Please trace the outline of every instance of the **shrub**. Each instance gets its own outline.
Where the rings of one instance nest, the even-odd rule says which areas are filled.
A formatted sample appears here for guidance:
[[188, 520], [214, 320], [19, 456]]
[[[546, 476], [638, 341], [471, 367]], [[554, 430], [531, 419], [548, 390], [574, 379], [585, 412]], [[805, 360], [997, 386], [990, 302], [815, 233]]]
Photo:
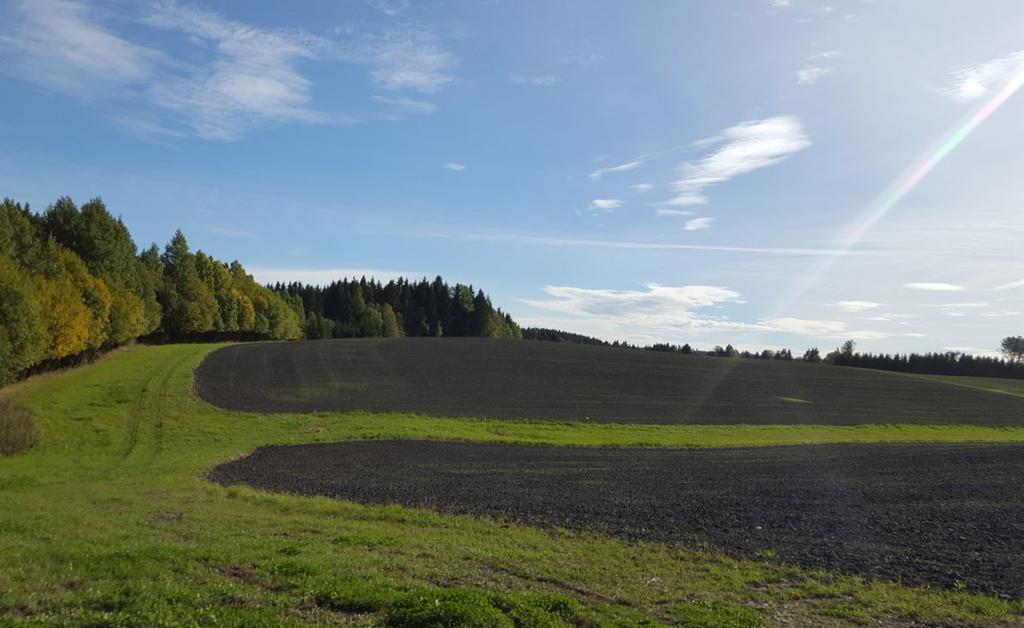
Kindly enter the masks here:
[[0, 455], [11, 455], [23, 452], [35, 445], [39, 437], [38, 431], [29, 411], [15, 405], [6, 399], [0, 398]]

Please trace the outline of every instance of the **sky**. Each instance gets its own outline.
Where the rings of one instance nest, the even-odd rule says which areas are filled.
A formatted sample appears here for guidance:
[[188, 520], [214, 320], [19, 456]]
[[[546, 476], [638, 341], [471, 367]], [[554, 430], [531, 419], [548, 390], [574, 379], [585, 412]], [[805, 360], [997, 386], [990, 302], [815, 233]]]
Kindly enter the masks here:
[[81, 203], [99, 195], [128, 225], [140, 246], [165, 243], [179, 226], [194, 246], [224, 260], [238, 259], [261, 281], [325, 282], [348, 275], [435, 277], [472, 284], [520, 322], [633, 342], [829, 350], [850, 337], [865, 351], [996, 351], [1001, 337], [1024, 333], [1024, 92], [1024, 5], [1017, 0], [937, 3], [930, 0], [756, 0], [728, 2], [561, 0], [312, 0], [300, 3], [240, 2], [0, 0], [0, 194], [42, 209], [64, 194]]

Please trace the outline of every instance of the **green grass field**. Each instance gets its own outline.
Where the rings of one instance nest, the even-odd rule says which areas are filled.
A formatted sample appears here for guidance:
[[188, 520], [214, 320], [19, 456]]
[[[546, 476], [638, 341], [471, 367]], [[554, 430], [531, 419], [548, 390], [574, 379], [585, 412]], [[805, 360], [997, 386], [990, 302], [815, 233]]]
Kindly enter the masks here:
[[485, 625], [636, 624], [720, 625], [849, 625], [871, 621], [994, 624], [1024, 622], [1024, 603], [953, 591], [937, 591], [792, 568], [772, 561], [737, 561], [703, 549], [649, 543], [631, 544], [594, 535], [532, 529], [489, 520], [441, 515], [396, 507], [371, 507], [327, 499], [277, 495], [211, 484], [203, 476], [213, 466], [265, 444], [398, 437], [459, 439], [583, 445], [722, 446], [798, 443], [937, 440], [1024, 441], [1024, 429], [969, 426], [658, 426], [484, 421], [370, 413], [261, 415], [218, 410], [193, 395], [193, 370], [214, 345], [174, 345], [127, 349], [87, 368], [35, 378], [3, 392], [34, 413], [40, 442], [27, 453], [0, 459], [0, 623], [123, 625], [265, 625], [315, 623], [429, 625], [433, 622]]

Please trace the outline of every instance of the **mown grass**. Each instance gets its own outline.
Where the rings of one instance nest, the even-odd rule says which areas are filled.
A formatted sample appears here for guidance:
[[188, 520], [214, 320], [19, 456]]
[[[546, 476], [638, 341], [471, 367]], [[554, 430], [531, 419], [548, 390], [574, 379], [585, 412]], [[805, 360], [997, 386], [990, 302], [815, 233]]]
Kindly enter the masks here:
[[0, 397], [0, 455], [12, 455], [24, 452], [32, 447], [38, 441], [38, 431], [29, 411], [16, 405], [4, 397]]
[[532, 529], [495, 521], [388, 506], [364, 506], [337, 500], [270, 494], [243, 487], [220, 487], [203, 479], [210, 467], [263, 444], [358, 438], [425, 437], [596, 445], [725, 445], [838, 441], [830, 439], [1024, 440], [1021, 430], [982, 428], [871, 426], [862, 429], [758, 426], [721, 428], [617, 426], [456, 420], [397, 415], [258, 415], [219, 411], [192, 395], [192, 370], [213, 346], [138, 347], [90, 367], [17, 386], [14, 400], [32, 412], [40, 431], [40, 443], [24, 454], [0, 460], [0, 623], [139, 625], [223, 624], [248, 626], [315, 623], [415, 625], [473, 623], [480, 625], [634, 625], [643, 623], [745, 625], [767, 624], [844, 625], [864, 621], [1011, 622], [1024, 620], [1023, 603], [954, 591], [939, 591], [797, 569], [770, 561], [733, 560], [707, 548], [624, 542], [596, 535]]

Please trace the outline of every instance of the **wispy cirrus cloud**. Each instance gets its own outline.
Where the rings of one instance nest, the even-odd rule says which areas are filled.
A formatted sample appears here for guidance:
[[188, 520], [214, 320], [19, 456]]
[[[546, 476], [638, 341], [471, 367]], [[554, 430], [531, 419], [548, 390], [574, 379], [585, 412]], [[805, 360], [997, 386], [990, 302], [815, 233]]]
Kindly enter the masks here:
[[741, 175], [777, 164], [811, 145], [811, 141], [806, 135], [798, 118], [794, 116], [779, 116], [771, 118], [744, 122], [724, 130], [717, 137], [702, 141], [702, 145], [719, 144], [719, 148], [702, 159], [682, 164], [680, 168], [682, 177], [671, 184], [677, 195], [667, 203], [674, 206], [683, 206], [703, 204], [707, 202], [706, 190]]
[[653, 184], [644, 182], [630, 186], [632, 190], [637, 193], [645, 193], [654, 188]]
[[461, 172], [466, 170], [467, 166], [463, 164], [455, 162], [447, 162], [441, 166], [444, 169], [457, 172]]
[[411, 6], [410, 0], [366, 0], [367, 4], [376, 10], [386, 15], [393, 17], [400, 15]]
[[391, 97], [380, 95], [374, 95], [372, 101], [385, 106], [393, 112], [407, 114], [429, 114], [437, 111], [437, 106], [432, 102], [405, 97]]
[[801, 85], [812, 85], [821, 79], [834, 74], [836, 68], [832, 64], [832, 60], [840, 55], [839, 51], [835, 50], [827, 50], [814, 53], [808, 56], [805, 65], [796, 71], [797, 82]]
[[67, 0], [25, 0], [13, 2], [2, 16], [6, 18], [4, 31], [0, 36], [0, 50], [5, 51], [3, 67], [4, 71], [48, 89], [76, 95], [91, 95], [114, 84], [133, 84], [147, 80], [166, 60], [158, 50], [131, 42], [101, 25], [95, 11], [85, 5]]
[[603, 248], [608, 249], [661, 251], [704, 251], [742, 253], [760, 255], [826, 257], [853, 257], [876, 256], [875, 252], [868, 250], [852, 250], [841, 248], [762, 247], [758, 246], [726, 245], [712, 245], [616, 240], [601, 240], [580, 238], [536, 236], [515, 234], [475, 233], [450, 234], [446, 233], [417, 233], [416, 237], [420, 237], [485, 242], [502, 242], [511, 244], [559, 247]]
[[[454, 69], [459, 61], [429, 32], [405, 25], [375, 34], [345, 35], [343, 39], [329, 39], [295, 29], [260, 28], [224, 17], [212, 11], [170, 0], [149, 2], [114, 18], [111, 13], [74, 0], [21, 0], [0, 11], [6, 25], [0, 43], [4, 59], [1, 70], [49, 89], [86, 99], [99, 106], [110, 119], [135, 132], [165, 139], [191, 135], [218, 140], [235, 140], [256, 126], [271, 123], [337, 123], [354, 121], [351, 116], [315, 107], [313, 81], [302, 65], [307, 62], [356, 64], [366, 68], [377, 88], [391, 92], [411, 91], [431, 95], [454, 81]], [[375, 97], [376, 101], [399, 113], [430, 113], [436, 108], [432, 103], [401, 95]], [[154, 39], [146, 28], [133, 32], [134, 37], [148, 38], [145, 46], [115, 32], [127, 24], [139, 25], [181, 37], [172, 47], [166, 37]]]
[[638, 159], [636, 160], [614, 166], [598, 169], [590, 173], [588, 176], [592, 181], [599, 181], [604, 175], [614, 173], [625, 172], [635, 170], [643, 164], [643, 159]]
[[709, 229], [714, 221], [714, 217], [701, 217], [687, 220], [683, 228], [684, 231], [696, 231]]
[[455, 81], [454, 70], [459, 60], [451, 53], [442, 48], [436, 36], [429, 32], [406, 26], [377, 36], [366, 36], [337, 49], [342, 59], [371, 66], [371, 78], [380, 87], [390, 91], [411, 90], [426, 94], [433, 94]]
[[152, 90], [153, 101], [180, 113], [199, 136], [210, 139], [234, 139], [255, 124], [271, 121], [325, 122], [331, 116], [312, 108], [312, 83], [297, 68], [298, 61], [320, 58], [329, 46], [325, 40], [298, 33], [258, 29], [197, 8], [168, 2], [154, 5], [143, 21], [152, 26], [182, 33], [209, 46], [215, 53], [211, 63], [196, 68], [186, 76], [158, 81]]
[[561, 81], [558, 77], [550, 74], [538, 75], [527, 75], [516, 73], [511, 73], [506, 76], [510, 82], [523, 85], [527, 85], [537, 87], [546, 87], [554, 85]]
[[817, 65], [807, 65], [796, 71], [797, 82], [801, 85], [810, 85], [815, 83], [822, 78], [832, 75], [835, 70], [833, 66]]
[[1003, 291], [1010, 290], [1018, 288], [1024, 288], [1024, 279], [1014, 281], [999, 285], [991, 289], [994, 291]]
[[908, 289], [920, 291], [936, 291], [941, 292], [960, 291], [964, 290], [964, 287], [960, 285], [940, 282], [911, 282], [904, 284], [904, 287]]
[[847, 300], [838, 302], [832, 305], [838, 308], [845, 312], [857, 313], [864, 312], [880, 307], [883, 304], [869, 301], [855, 300]]
[[693, 211], [680, 209], [670, 208], [656, 208], [655, 213], [659, 216], [691, 216], [695, 213]]
[[613, 211], [622, 206], [622, 199], [607, 199], [599, 198], [591, 200], [588, 210], [597, 213], [605, 213]]
[[992, 90], [1000, 88], [1014, 76], [1024, 72], [1024, 49], [1002, 57], [996, 58], [982, 63], [961, 68], [952, 72], [949, 82], [942, 92], [953, 100], [960, 102], [966, 102], [979, 99], [989, 94]]

